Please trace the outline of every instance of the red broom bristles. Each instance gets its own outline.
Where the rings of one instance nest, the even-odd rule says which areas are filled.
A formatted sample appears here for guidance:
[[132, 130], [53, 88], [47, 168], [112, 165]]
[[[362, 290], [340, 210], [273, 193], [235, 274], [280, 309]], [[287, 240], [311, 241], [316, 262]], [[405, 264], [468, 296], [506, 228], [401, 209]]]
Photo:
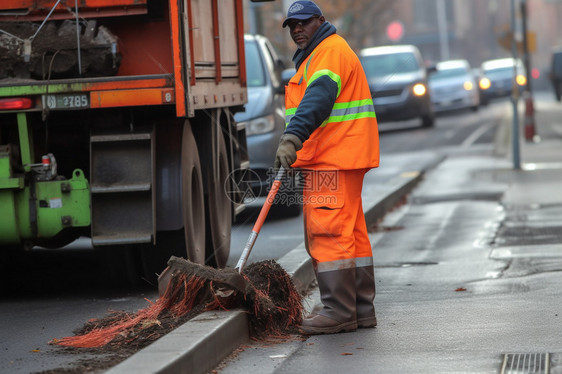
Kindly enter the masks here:
[[214, 278], [186, 272], [180, 267], [178, 272], [174, 272], [163, 295], [154, 302], [148, 301], [150, 305], [134, 314], [124, 312], [112, 314], [109, 318], [100, 319], [89, 322], [90, 327], [84, 329], [85, 333], [52, 341], [52, 344], [68, 347], [83, 348], [99, 348], [111, 343], [113, 347], [135, 342], [145, 345], [151, 339], [156, 339], [186, 320], [181, 318], [193, 311], [214, 310], [221, 309], [226, 310], [242, 306], [248, 309], [250, 320], [251, 335], [262, 338], [285, 337], [290, 330], [301, 323], [302, 317], [302, 299], [289, 276], [274, 260], [249, 265], [244, 276], [247, 285], [245, 292], [239, 293], [226, 287], [223, 291], [219, 276], [216, 285]]
[[61, 346], [81, 348], [94, 348], [101, 347], [109, 343], [119, 335], [132, 329], [144, 322], [149, 321], [156, 320], [163, 310], [169, 310], [177, 317], [183, 316], [192, 310], [194, 304], [199, 297], [199, 293], [205, 284], [206, 281], [193, 275], [189, 280], [184, 274], [180, 274], [176, 282], [170, 282], [165, 294], [159, 299], [148, 307], [140, 310], [133, 316], [124, 313], [123, 317], [113, 322], [109, 326], [101, 328], [95, 328], [87, 333], [80, 335], [62, 338], [53, 343]]

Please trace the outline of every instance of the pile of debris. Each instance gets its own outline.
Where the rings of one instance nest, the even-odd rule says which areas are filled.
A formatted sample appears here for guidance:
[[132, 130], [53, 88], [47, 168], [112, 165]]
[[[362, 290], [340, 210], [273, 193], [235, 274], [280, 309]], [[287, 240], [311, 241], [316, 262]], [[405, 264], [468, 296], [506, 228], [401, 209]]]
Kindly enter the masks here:
[[76, 23], [70, 19], [58, 22], [48, 22], [43, 25], [30, 22], [0, 22], [0, 79], [7, 79], [11, 78], [45, 80], [84, 77], [111, 76], [117, 73], [121, 59], [118, 49], [117, 37], [102, 25], [98, 26], [95, 20], [79, 23], [79, 41], [77, 37]]
[[[251, 337], [259, 339], [287, 337], [298, 332], [303, 312], [302, 297], [295, 288], [289, 275], [276, 261], [270, 260], [253, 263], [247, 267], [243, 275], [245, 281], [245, 289], [241, 290], [234, 289], [224, 281], [231, 269], [217, 269], [192, 263], [186, 260], [174, 257], [169, 261], [176, 261], [176, 270], [167, 282], [166, 290], [160, 298], [149, 306], [134, 313], [122, 312], [113, 312], [102, 318], [89, 321], [74, 336], [52, 340], [52, 344], [68, 347], [81, 348], [106, 348], [112, 351], [122, 348], [130, 349], [132, 347], [139, 349], [149, 344], [202, 312], [210, 310], [243, 308], [248, 311]], [[182, 260], [187, 266], [182, 267]]]

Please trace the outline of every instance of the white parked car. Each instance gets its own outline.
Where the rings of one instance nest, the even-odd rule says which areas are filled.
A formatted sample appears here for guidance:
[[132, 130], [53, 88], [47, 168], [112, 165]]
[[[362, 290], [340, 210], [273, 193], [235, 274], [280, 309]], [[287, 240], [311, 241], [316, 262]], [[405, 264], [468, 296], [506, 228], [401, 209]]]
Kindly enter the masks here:
[[436, 64], [436, 71], [429, 76], [429, 87], [431, 95], [431, 99], [434, 112], [439, 112], [471, 108], [469, 109], [477, 110], [480, 104], [480, 96], [478, 83], [468, 61], [461, 59], [453, 60], [443, 61]]
[[[484, 61], [481, 65], [481, 70], [482, 76], [479, 83], [481, 93], [482, 103], [487, 104], [491, 99], [503, 98], [511, 96], [514, 86], [521, 92], [527, 84], [527, 79], [525, 69], [521, 60], [510, 58], [503, 58]], [[514, 80], [514, 72], [516, 74]]]

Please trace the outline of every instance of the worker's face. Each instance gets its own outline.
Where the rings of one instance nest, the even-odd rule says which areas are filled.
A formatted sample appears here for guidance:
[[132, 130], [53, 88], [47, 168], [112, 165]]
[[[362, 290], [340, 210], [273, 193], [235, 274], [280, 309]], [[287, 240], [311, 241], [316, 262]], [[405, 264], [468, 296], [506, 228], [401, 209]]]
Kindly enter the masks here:
[[309, 43], [312, 37], [318, 28], [324, 23], [325, 19], [323, 16], [315, 16], [305, 20], [292, 20], [287, 23], [287, 25], [289, 28], [291, 37], [295, 43], [300, 49], [304, 49]]

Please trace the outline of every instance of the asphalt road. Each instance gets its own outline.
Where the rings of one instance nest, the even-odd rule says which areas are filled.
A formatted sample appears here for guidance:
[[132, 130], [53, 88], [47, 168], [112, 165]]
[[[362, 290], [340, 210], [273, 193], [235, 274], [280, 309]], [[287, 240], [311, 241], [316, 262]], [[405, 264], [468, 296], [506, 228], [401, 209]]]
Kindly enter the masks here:
[[[110, 310], [124, 310], [135, 311], [148, 305], [145, 299], [156, 300], [157, 290], [149, 284], [144, 287], [117, 290], [108, 287], [99, 280], [100, 265], [88, 248], [74, 248], [69, 251], [45, 251], [28, 256], [22, 266], [11, 270], [9, 283], [11, 296], [0, 301], [0, 334], [2, 338], [0, 354], [0, 372], [13, 373], [28, 373], [55, 368], [72, 363], [81, 357], [62, 354], [58, 348], [46, 344], [52, 339], [70, 335], [88, 319], [102, 317]], [[468, 111], [439, 116], [434, 128], [424, 129], [414, 122], [381, 124], [381, 167], [371, 172], [382, 181], [407, 170], [415, 158], [415, 152], [438, 148], [457, 152], [491, 144], [496, 126], [508, 102], [494, 103], [475, 112]], [[302, 216], [292, 218], [276, 217], [272, 215], [263, 227], [250, 259], [256, 261], [267, 258], [278, 258], [302, 242]], [[243, 221], [233, 226], [232, 235], [230, 265], [237, 260], [250, 232], [260, 207], [259, 202], [248, 209]]]

